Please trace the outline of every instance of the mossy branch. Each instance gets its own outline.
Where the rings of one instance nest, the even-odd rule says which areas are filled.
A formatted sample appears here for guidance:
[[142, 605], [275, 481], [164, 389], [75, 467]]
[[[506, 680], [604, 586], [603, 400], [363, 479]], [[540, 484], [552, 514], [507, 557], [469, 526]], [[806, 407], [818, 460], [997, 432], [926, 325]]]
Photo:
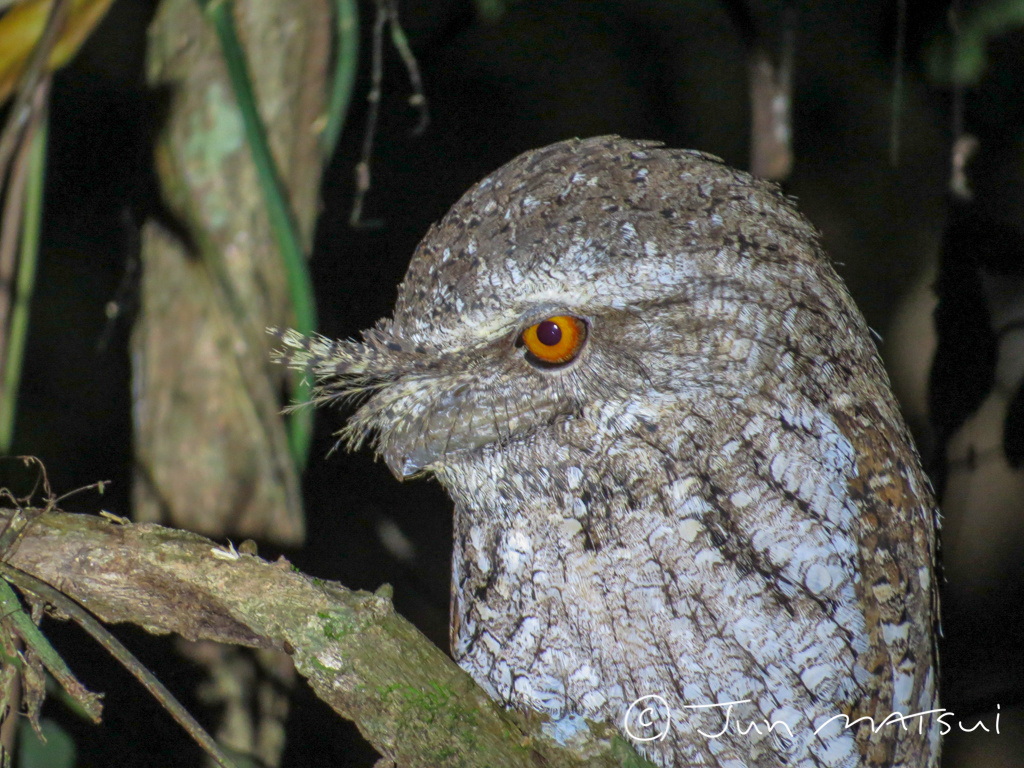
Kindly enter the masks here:
[[[621, 755], [623, 743], [613, 730], [594, 725], [595, 734], [587, 744], [568, 750], [541, 734], [541, 721], [505, 711], [411, 624], [393, 610], [388, 587], [374, 594], [356, 591], [297, 572], [285, 559], [272, 563], [222, 547], [197, 534], [146, 524], [127, 524], [92, 516], [46, 511], [31, 524], [9, 562], [13, 566], [52, 585], [108, 623], [130, 622], [158, 634], [174, 632], [190, 640], [207, 640], [286, 651], [317, 694], [339, 714], [355, 722], [366, 739], [387, 758], [404, 767], [487, 766], [621, 766], [637, 756]], [[0, 510], [1, 527], [16, 511]]]

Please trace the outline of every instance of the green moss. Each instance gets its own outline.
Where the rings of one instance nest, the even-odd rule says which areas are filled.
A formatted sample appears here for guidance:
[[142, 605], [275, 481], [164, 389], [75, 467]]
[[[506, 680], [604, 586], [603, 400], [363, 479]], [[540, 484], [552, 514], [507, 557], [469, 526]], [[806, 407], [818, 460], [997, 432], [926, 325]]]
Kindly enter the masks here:
[[[194, 111], [189, 117], [189, 130], [182, 149], [186, 172], [193, 180], [193, 187], [213, 187], [215, 181], [224, 177], [224, 163], [244, 147], [244, 136], [242, 118], [233, 98], [225, 90], [219, 82], [211, 82], [205, 94], [204, 109]], [[205, 195], [205, 214], [211, 228], [218, 229], [227, 223], [230, 213], [229, 200], [222, 194]]]
[[431, 681], [426, 690], [405, 684], [396, 684], [378, 687], [378, 691], [382, 698], [387, 698], [394, 693], [399, 693], [407, 706], [428, 714], [433, 715], [448, 709], [449, 705], [455, 698], [454, 692], [446, 686]]
[[334, 612], [321, 611], [316, 614], [323, 621], [323, 634], [327, 639], [335, 641], [343, 639], [358, 630], [357, 624], [351, 614]]
[[622, 768], [657, 768], [655, 765], [638, 754], [632, 744], [620, 736], [616, 735], [612, 739], [611, 753], [616, 760], [621, 764]]
[[332, 676], [337, 674], [338, 670], [331, 668], [324, 664], [314, 655], [310, 657], [310, 663], [320, 672], [326, 675], [330, 675]]

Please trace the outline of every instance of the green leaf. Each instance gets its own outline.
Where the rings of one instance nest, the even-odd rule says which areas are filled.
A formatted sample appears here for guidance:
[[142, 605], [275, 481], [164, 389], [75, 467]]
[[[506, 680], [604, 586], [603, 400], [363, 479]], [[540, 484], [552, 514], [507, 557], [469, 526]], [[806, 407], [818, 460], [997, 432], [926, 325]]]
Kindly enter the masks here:
[[45, 717], [40, 724], [45, 742], [38, 737], [27, 720], [23, 718], [19, 723], [19, 743], [17, 764], [22, 768], [73, 768], [76, 763], [76, 748], [72, 737], [56, 722]]
[[1024, 0], [989, 0], [976, 6], [961, 20], [959, 34], [945, 33], [931, 41], [926, 50], [925, 57], [928, 74], [933, 82], [946, 85], [974, 86], [980, 82], [988, 65], [987, 48], [990, 40], [1024, 26]]

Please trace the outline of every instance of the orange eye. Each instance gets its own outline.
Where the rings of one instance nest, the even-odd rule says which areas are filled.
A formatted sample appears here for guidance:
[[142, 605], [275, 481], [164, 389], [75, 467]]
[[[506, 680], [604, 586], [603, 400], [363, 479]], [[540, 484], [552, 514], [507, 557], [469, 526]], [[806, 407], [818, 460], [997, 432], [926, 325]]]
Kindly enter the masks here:
[[528, 356], [533, 355], [534, 361], [551, 365], [560, 365], [571, 361], [576, 357], [586, 337], [587, 328], [582, 320], [569, 316], [554, 316], [528, 328], [522, 333], [521, 340], [528, 350]]

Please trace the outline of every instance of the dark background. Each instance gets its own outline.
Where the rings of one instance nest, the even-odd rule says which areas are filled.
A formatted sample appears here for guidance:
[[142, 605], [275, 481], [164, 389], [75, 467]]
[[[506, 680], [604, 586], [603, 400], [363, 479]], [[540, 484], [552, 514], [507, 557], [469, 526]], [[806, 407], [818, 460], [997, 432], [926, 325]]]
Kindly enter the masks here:
[[[422, 70], [432, 121], [423, 136], [410, 136], [418, 116], [407, 106], [408, 82], [395, 52], [388, 50], [382, 108], [365, 217], [383, 219], [380, 229], [352, 230], [347, 223], [364, 120], [368, 56], [364, 57], [349, 121], [322, 187], [323, 208], [311, 262], [321, 333], [348, 338], [389, 312], [414, 245], [467, 187], [520, 152], [568, 137], [614, 133], [708, 151], [743, 169], [749, 162], [749, 112], [746, 53], [723, 3], [693, 0], [520, 0], [494, 25], [480, 23], [470, 0], [403, 0], [399, 10]], [[14, 452], [41, 457], [58, 494], [100, 480], [112, 480], [105, 495], [85, 494], [64, 505], [66, 510], [128, 513], [131, 468], [130, 311], [111, 324], [103, 309], [112, 300], [131, 310], [135, 296], [139, 224], [158, 207], [150, 160], [162, 100], [144, 85], [144, 47], [153, 1], [119, 0], [72, 65], [55, 76], [43, 246], [31, 321]], [[945, 4], [909, 1], [900, 163], [889, 164], [889, 140], [897, 4], [841, 1], [797, 3], [793, 172], [784, 186], [815, 224], [870, 324], [886, 339], [886, 357], [929, 466], [942, 456], [924, 411], [924, 383], [934, 338], [913, 335], [928, 319], [906, 296], [928, 294], [947, 224], [955, 216], [946, 193], [953, 122], [950, 91], [928, 81], [924, 47], [947, 28]], [[322, 410], [304, 486], [309, 533], [306, 548], [286, 555], [304, 571], [366, 590], [393, 583], [397, 609], [446, 649], [451, 502], [432, 480], [400, 485], [369, 453], [327, 455], [344, 414]], [[1023, 575], [1011, 567], [990, 594], [944, 597], [943, 705], [963, 716], [1024, 704]], [[203, 758], [181, 731], [122, 669], [75, 629], [50, 621], [45, 628], [85, 683], [108, 696], [104, 726], [87, 726], [50, 702], [45, 711], [74, 733], [81, 765], [193, 765]], [[964, 216], [1019, 227], [1022, 217], [1024, 34], [1012, 32], [991, 40], [988, 72], [980, 85], [965, 92], [965, 128], [980, 137], [981, 150], [970, 177], [978, 196]], [[290, 721], [284, 765], [373, 765], [374, 753], [299, 682]], [[190, 707], [201, 672], [170, 652], [172, 642], [129, 629], [118, 633]], [[979, 343], [954, 325], [945, 335], [951, 377], [979, 378], [957, 355]], [[752, 3], [752, 14], [766, 45], [776, 48], [782, 3]], [[383, 546], [378, 530], [384, 519], [397, 526], [415, 547], [415, 559], [404, 564]], [[942, 415], [955, 426], [977, 403], [953, 386]], [[364, 55], [373, 8], [362, 4]], [[947, 262], [974, 264], [953, 252]], [[1011, 272], [1021, 253], [1009, 248]], [[953, 744], [946, 764], [958, 764]]]

